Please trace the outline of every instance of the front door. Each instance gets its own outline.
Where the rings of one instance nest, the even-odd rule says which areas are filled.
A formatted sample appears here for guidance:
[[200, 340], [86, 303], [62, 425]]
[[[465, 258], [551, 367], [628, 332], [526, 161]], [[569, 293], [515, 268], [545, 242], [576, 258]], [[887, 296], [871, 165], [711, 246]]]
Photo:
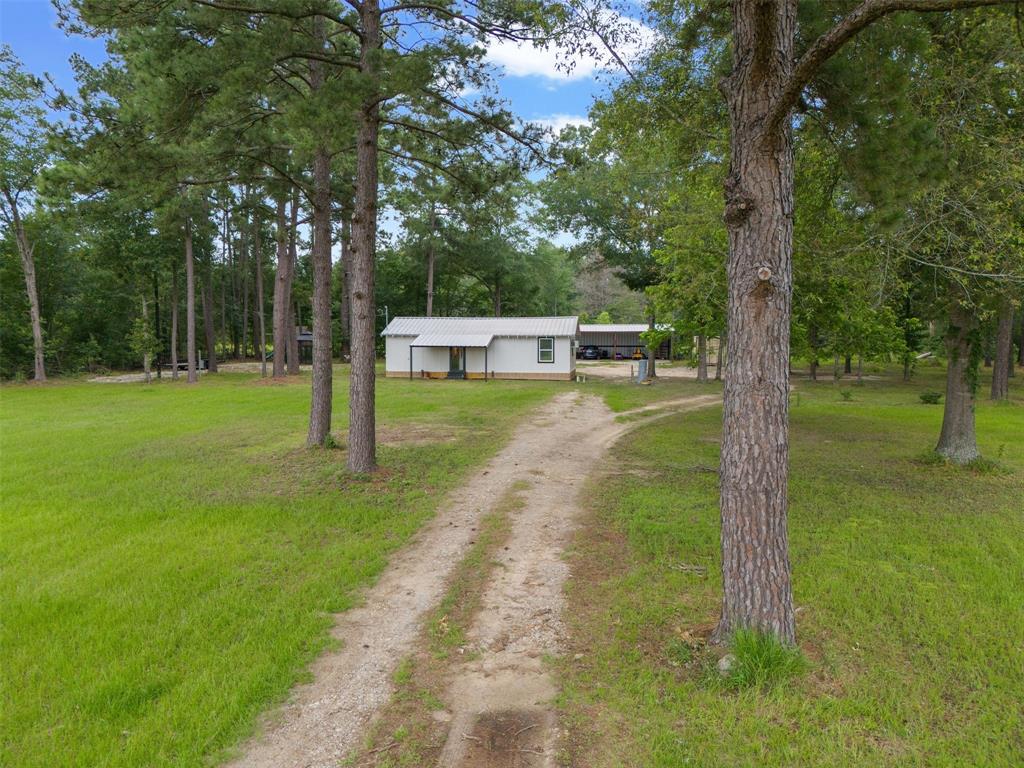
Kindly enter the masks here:
[[465, 349], [460, 347], [449, 347], [449, 369], [448, 378], [464, 378], [465, 372]]

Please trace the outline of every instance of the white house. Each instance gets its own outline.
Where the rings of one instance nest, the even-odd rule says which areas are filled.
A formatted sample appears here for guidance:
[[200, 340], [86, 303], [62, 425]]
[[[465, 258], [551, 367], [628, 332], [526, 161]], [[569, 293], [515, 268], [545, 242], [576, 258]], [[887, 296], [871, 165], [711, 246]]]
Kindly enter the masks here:
[[394, 317], [382, 333], [386, 344], [386, 375], [390, 377], [413, 377], [476, 379], [488, 378], [570, 380], [574, 378], [576, 361], [575, 342], [578, 330], [578, 317], [510, 317], [506, 318]]

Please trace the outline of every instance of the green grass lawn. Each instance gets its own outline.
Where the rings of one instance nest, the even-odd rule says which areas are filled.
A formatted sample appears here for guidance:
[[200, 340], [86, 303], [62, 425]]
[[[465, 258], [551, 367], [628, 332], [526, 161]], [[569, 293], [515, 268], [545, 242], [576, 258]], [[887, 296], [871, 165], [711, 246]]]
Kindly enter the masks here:
[[[937, 440], [942, 408], [920, 404], [918, 392], [944, 389], [940, 370], [922, 367], [912, 384], [873, 380], [863, 385], [799, 382], [793, 399], [790, 528], [799, 638], [810, 669], [788, 683], [766, 690], [727, 691], [712, 670], [717, 655], [701, 643], [717, 617], [720, 589], [716, 466], [721, 414], [720, 407], [661, 420], [630, 435], [614, 449], [616, 474], [599, 480], [590, 489], [596, 509], [574, 548], [570, 595], [572, 650], [557, 664], [564, 690], [561, 703], [573, 735], [567, 748], [575, 765], [588, 766], [1017, 766], [1024, 764], [1024, 382], [1018, 375], [1009, 406], [979, 402], [977, 418], [980, 448], [1000, 469], [980, 472], [937, 465], [925, 457]], [[705, 566], [705, 576], [688, 566]]]
[[[191, 388], [183, 383], [105, 385], [74, 382], [0, 389], [2, 612], [2, 742], [0, 764], [7, 766], [207, 766], [251, 731], [258, 714], [283, 697], [327, 641], [332, 613], [351, 607], [359, 588], [373, 581], [392, 552], [432, 514], [445, 493], [499, 446], [514, 422], [560, 387], [537, 382], [432, 382], [378, 379], [381, 472], [371, 478], [351, 478], [344, 471], [344, 451], [303, 451], [309, 404], [308, 377], [288, 385], [265, 384], [250, 374], [218, 374]], [[335, 380], [335, 435], [344, 440], [347, 378]]]

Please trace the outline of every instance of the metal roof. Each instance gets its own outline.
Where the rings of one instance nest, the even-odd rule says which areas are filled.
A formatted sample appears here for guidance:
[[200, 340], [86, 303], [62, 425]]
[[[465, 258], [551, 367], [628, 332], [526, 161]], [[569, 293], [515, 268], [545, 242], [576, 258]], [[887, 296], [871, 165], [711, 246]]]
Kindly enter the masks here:
[[414, 339], [409, 346], [413, 347], [488, 347], [493, 339], [493, 334], [421, 334]]
[[579, 327], [580, 333], [640, 333], [649, 329], [648, 324], [581, 324]]
[[382, 333], [383, 336], [413, 336], [446, 334], [467, 335], [489, 335], [503, 337], [576, 336], [579, 319], [575, 316], [559, 317], [394, 317]]

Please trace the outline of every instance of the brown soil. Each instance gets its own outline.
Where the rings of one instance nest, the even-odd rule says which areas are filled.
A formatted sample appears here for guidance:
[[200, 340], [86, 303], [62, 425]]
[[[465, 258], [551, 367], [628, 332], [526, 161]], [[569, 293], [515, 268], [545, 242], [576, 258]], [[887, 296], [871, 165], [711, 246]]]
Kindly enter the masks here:
[[[563, 552], [584, 511], [580, 492], [587, 477], [619, 435], [666, 413], [653, 413], [649, 419], [619, 423], [599, 398], [566, 391], [554, 397], [517, 430], [507, 446], [439, 507], [439, 513], [392, 562], [378, 583], [367, 592], [364, 605], [336, 617], [335, 635], [342, 647], [323, 656], [312, 666], [312, 682], [297, 688], [288, 703], [271, 718], [231, 765], [276, 768], [335, 766], [358, 748], [372, 718], [392, 697], [394, 672], [400, 661], [423, 653], [424, 626], [474, 542], [483, 518], [512, 493], [519, 492], [522, 503], [509, 511], [508, 539], [495, 553], [477, 601], [479, 608], [465, 630], [465, 644], [448, 664], [445, 686], [432, 720], [441, 727], [439, 766], [446, 768], [553, 766], [560, 736], [551, 702], [557, 690], [543, 658], [564, 651], [563, 588], [569, 571]], [[681, 402], [674, 412], [717, 402], [715, 395]], [[397, 744], [386, 743], [376, 749], [381, 755]]]

